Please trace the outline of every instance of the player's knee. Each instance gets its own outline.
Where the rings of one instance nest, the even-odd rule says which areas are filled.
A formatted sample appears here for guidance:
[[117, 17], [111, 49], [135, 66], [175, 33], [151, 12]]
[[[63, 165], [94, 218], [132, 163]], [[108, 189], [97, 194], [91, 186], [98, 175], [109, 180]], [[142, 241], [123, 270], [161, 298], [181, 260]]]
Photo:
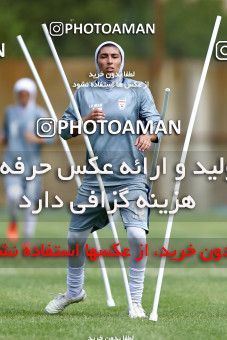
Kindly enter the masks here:
[[17, 202], [21, 199], [23, 192], [22, 188], [18, 185], [11, 185], [6, 188], [6, 192], [8, 200], [12, 202], [13, 201]]
[[128, 227], [127, 230], [127, 234], [129, 241], [134, 243], [134, 244], [139, 246], [141, 243], [145, 243], [146, 241], [146, 233], [144, 229], [137, 227]]
[[87, 238], [85, 237], [84, 236], [82, 232], [76, 231], [69, 231], [68, 233], [68, 237], [67, 239], [68, 243], [68, 247], [71, 249], [75, 247], [77, 243], [79, 246], [83, 248], [85, 244]]

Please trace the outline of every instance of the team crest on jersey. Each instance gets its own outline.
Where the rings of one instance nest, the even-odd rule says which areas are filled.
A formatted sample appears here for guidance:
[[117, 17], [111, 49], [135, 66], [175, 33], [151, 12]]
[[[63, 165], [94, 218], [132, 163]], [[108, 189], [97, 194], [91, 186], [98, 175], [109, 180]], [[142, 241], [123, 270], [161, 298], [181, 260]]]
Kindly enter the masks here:
[[126, 99], [119, 99], [118, 102], [118, 107], [120, 110], [124, 110], [126, 106]]

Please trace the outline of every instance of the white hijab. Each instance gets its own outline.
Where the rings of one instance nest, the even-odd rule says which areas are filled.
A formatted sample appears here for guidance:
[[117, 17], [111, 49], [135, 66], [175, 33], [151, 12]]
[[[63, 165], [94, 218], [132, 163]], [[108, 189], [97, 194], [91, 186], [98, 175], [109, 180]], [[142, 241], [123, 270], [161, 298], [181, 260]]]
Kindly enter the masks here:
[[97, 59], [98, 58], [98, 54], [101, 48], [105, 45], [110, 44], [115, 46], [119, 49], [121, 56], [121, 63], [120, 68], [118, 72], [121, 76], [122, 76], [124, 65], [124, 52], [120, 45], [112, 41], [106, 41], [102, 43], [97, 47], [97, 48], [95, 52], [95, 58], [96, 72], [99, 73], [100, 73], [100, 70]]
[[22, 78], [17, 81], [16, 82], [14, 86], [14, 92], [16, 95], [21, 91], [27, 91], [29, 94], [30, 95], [28, 103], [26, 107], [26, 108], [31, 106], [34, 105], [35, 105], [36, 101], [37, 88], [35, 83], [32, 79], [28, 78]]

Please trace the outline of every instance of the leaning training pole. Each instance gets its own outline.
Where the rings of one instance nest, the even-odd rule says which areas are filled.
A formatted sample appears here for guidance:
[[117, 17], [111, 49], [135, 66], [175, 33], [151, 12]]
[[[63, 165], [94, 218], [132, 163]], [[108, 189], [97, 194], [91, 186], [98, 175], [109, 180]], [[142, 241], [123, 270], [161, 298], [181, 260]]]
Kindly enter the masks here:
[[[161, 144], [161, 140], [160, 139], [158, 143], [154, 143], [152, 159], [151, 172], [151, 177], [155, 176], [157, 163], [160, 149]], [[161, 120], [164, 122], [165, 117], [167, 110], [170, 93], [170, 89], [166, 87], [164, 97], [162, 110], [161, 113]], [[153, 185], [153, 181], [150, 186], [150, 193], [152, 193]], [[162, 137], [161, 138], [162, 140]]]
[[[17, 39], [20, 46], [28, 63], [42, 95], [52, 119], [57, 123], [57, 117], [43, 84], [40, 77], [34, 64], [27, 48], [21, 36], [17, 36]], [[115, 303], [113, 299], [105, 265], [104, 258], [99, 256], [100, 267], [102, 274], [106, 293], [107, 303], [109, 307], [115, 306]], [[68, 145], [67, 141], [60, 137], [61, 142], [67, 158], [69, 162], [70, 166], [75, 167], [75, 163]], [[97, 249], [100, 250], [101, 248], [98, 237], [97, 233], [96, 231], [92, 233]], [[74, 178], [78, 187], [80, 187], [81, 183], [80, 177], [77, 173]]]
[[[77, 106], [77, 104], [71, 89], [67, 78], [56, 50], [52, 40], [49, 34], [46, 24], [42, 24], [42, 27], [52, 53], [58, 69], [64, 83], [67, 92], [74, 110], [77, 116], [79, 122], [83, 127], [83, 121]], [[126, 269], [124, 263], [123, 257], [119, 257], [120, 264], [127, 297], [129, 312], [133, 313], [133, 309], [131, 296]], [[101, 193], [104, 195], [104, 200], [106, 211], [110, 210], [109, 202], [107, 197], [102, 179], [100, 174], [96, 174]], [[119, 243], [118, 235], [117, 232], [112, 214], [108, 214], [109, 221], [113, 234], [115, 242]], [[95, 157], [90, 141], [87, 135], [83, 133], [83, 137], [90, 157], [91, 158]], [[94, 162], [96, 166], [97, 166], [97, 162]], [[118, 246], [119, 250], [120, 250], [120, 245]]]
[[[201, 96], [205, 81], [209, 66], [213, 51], [214, 46], [218, 32], [221, 20], [221, 16], [217, 16], [208, 49], [204, 64], [199, 83], [194, 103], [191, 114], [187, 131], [182, 151], [180, 163], [185, 164], [187, 154], [193, 129], [194, 124], [196, 117], [200, 101]], [[158, 308], [163, 278], [164, 274], [164, 270], [166, 261], [166, 257], [162, 257], [158, 274], [154, 299], [152, 311], [150, 315], [149, 320], [156, 321], [158, 320]], [[174, 215], [169, 215], [166, 230], [165, 238], [163, 246], [168, 249], [170, 235], [171, 233], [174, 217]], [[176, 200], [178, 198], [181, 181], [176, 181], [172, 198], [171, 209], [175, 206]]]

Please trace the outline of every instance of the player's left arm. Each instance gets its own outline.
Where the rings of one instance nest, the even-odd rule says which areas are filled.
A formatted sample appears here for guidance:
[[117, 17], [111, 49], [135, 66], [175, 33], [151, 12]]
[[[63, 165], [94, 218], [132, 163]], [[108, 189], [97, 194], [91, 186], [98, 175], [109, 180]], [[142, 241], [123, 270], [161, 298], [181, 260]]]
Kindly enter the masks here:
[[[144, 87], [146, 88], [140, 88], [139, 101], [139, 115], [140, 119], [146, 123], [151, 120], [153, 123], [154, 131], [156, 127], [161, 118], [159, 113], [156, 108], [152, 94], [148, 87]], [[161, 137], [161, 133], [157, 134], [153, 133], [151, 134], [141, 134], [136, 140], [135, 145], [140, 151], [144, 151], [148, 150], [151, 146], [151, 143], [158, 143]]]

